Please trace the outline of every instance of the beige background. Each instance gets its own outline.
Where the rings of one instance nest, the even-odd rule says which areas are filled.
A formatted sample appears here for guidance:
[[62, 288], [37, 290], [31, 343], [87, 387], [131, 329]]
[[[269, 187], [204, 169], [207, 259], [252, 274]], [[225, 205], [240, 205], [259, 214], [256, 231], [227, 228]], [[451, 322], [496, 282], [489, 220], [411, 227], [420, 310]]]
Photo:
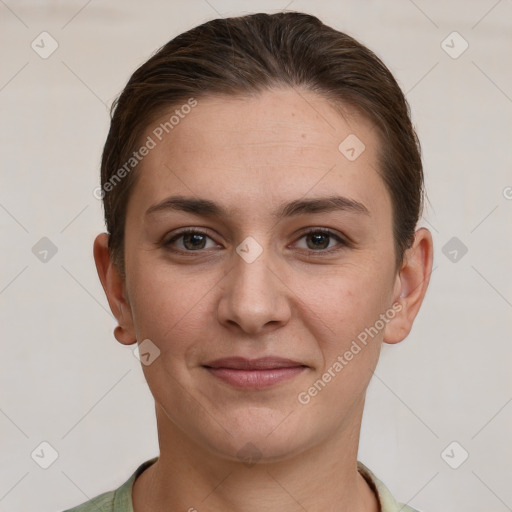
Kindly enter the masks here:
[[[287, 0], [249, 1], [208, 0], [124, 2], [117, 0], [68, 1], [0, 0], [0, 84], [2, 185], [0, 192], [1, 259], [0, 270], [1, 333], [0, 412], [0, 511], [49, 512], [69, 507], [123, 483], [140, 463], [158, 453], [152, 399], [131, 348], [119, 345], [112, 336], [114, 323], [96, 275], [91, 252], [93, 237], [103, 229], [101, 203], [94, 197], [101, 150], [108, 128], [108, 107], [132, 73], [157, 48], [182, 31], [214, 17], [260, 11], [303, 10], [360, 39], [382, 57], [406, 91], [422, 143], [430, 203], [422, 224], [430, 227], [436, 240], [435, 269], [425, 305], [407, 342], [386, 348], [369, 391], [359, 457], [388, 485], [397, 498], [424, 511], [500, 512], [512, 509], [511, 371], [512, 243], [510, 224], [512, 209], [512, 66], [512, 4], [511, 0], [433, 1], [420, 0], [291, 2]], [[46, 30], [59, 47], [45, 60], [31, 48], [32, 41], [51, 50], [50, 36], [38, 36]], [[50, 461], [51, 449], [39, 443], [48, 442], [59, 456], [48, 469], [43, 469], [32, 459]], [[461, 460], [464, 449], [470, 456], [458, 469], [450, 468]], [[57, 250], [53, 256], [48, 241], [38, 242], [46, 236]], [[457, 236], [459, 247], [444, 244]], [[469, 250], [461, 258], [461, 243]]]

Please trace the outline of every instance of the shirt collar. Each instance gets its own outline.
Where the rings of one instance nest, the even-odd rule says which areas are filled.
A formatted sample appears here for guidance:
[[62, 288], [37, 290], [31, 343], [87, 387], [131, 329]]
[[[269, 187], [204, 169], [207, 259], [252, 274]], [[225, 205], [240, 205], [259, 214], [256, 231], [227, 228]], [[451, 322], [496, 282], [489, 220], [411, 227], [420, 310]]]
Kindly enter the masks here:
[[[357, 466], [359, 472], [365, 479], [376, 495], [380, 506], [380, 512], [418, 512], [408, 506], [398, 503], [394, 498], [387, 487], [362, 463], [358, 461]], [[133, 484], [136, 478], [146, 469], [156, 461], [159, 457], [155, 457], [140, 465], [128, 480], [119, 488], [115, 491], [113, 512], [133, 512], [132, 493]]]
[[380, 505], [380, 512], [418, 512], [408, 506], [397, 502], [383, 482], [376, 477], [371, 470], [362, 463], [358, 461], [357, 465], [359, 473], [363, 476], [376, 495]]

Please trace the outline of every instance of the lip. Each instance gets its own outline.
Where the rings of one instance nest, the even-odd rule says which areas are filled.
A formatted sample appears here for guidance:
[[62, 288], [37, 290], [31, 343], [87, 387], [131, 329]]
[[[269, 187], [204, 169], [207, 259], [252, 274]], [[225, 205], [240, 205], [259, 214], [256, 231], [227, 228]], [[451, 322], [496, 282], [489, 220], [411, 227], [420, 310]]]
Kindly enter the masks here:
[[308, 367], [299, 362], [288, 359], [276, 357], [269, 357], [254, 359], [248, 359], [240, 357], [231, 357], [216, 360], [203, 365], [212, 375], [235, 387], [255, 389], [263, 388], [275, 385], [293, 378], [304, 371]]
[[231, 357], [218, 359], [207, 363], [203, 366], [214, 368], [224, 368], [240, 370], [264, 370], [305, 366], [302, 363], [288, 359], [270, 356], [256, 359], [247, 359], [243, 357]]

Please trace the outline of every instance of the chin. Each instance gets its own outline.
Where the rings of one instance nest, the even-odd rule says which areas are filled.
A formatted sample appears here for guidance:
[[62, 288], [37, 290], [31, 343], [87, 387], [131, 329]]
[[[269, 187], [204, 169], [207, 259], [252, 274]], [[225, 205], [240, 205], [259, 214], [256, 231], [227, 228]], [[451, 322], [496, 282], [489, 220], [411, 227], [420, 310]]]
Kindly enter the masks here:
[[271, 440], [263, 438], [256, 439], [249, 437], [237, 435], [224, 443], [213, 443], [210, 447], [216, 456], [223, 458], [230, 461], [240, 462], [249, 467], [255, 464], [269, 464], [287, 460], [292, 458], [302, 452], [306, 446], [298, 444], [299, 440], [290, 440], [290, 438], [281, 440], [275, 439]]
[[[280, 411], [265, 411], [265, 407], [253, 408], [245, 414], [241, 413], [231, 422], [227, 421], [223, 424], [229, 433], [223, 431], [221, 436], [210, 437], [204, 438], [210, 451], [223, 458], [234, 461], [240, 461], [249, 466], [259, 463], [272, 463], [289, 459], [297, 455], [314, 444], [313, 438], [304, 427], [300, 425], [299, 416], [292, 421], [292, 417], [297, 413], [284, 413]], [[212, 434], [212, 430], [208, 430], [207, 434]], [[229, 414], [224, 418], [229, 421]], [[259, 411], [259, 417], [254, 415]]]

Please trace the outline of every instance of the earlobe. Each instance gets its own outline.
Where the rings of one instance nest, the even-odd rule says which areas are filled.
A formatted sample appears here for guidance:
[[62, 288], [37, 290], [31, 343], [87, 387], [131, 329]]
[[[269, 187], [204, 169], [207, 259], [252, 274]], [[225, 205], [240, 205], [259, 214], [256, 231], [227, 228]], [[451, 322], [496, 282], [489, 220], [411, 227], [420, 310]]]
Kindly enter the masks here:
[[135, 336], [131, 334], [132, 331], [125, 328], [118, 324], [114, 330], [114, 336], [118, 342], [124, 345], [130, 345], [135, 344], [137, 340], [136, 340]]
[[396, 279], [394, 293], [395, 302], [401, 305], [400, 312], [386, 326], [384, 337], [384, 342], [392, 344], [402, 341], [409, 333], [425, 296], [429, 283], [432, 270], [433, 254], [433, 243], [430, 231], [425, 228], [421, 228], [416, 231], [412, 247], [407, 250], [404, 256], [404, 261]]
[[126, 296], [125, 282], [113, 261], [108, 246], [108, 233], [101, 233], [95, 238], [93, 251], [97, 272], [108, 301], [111, 310], [119, 325], [114, 329], [114, 336], [120, 343], [128, 345], [132, 344], [136, 342], [136, 338], [134, 330], [131, 308]]

